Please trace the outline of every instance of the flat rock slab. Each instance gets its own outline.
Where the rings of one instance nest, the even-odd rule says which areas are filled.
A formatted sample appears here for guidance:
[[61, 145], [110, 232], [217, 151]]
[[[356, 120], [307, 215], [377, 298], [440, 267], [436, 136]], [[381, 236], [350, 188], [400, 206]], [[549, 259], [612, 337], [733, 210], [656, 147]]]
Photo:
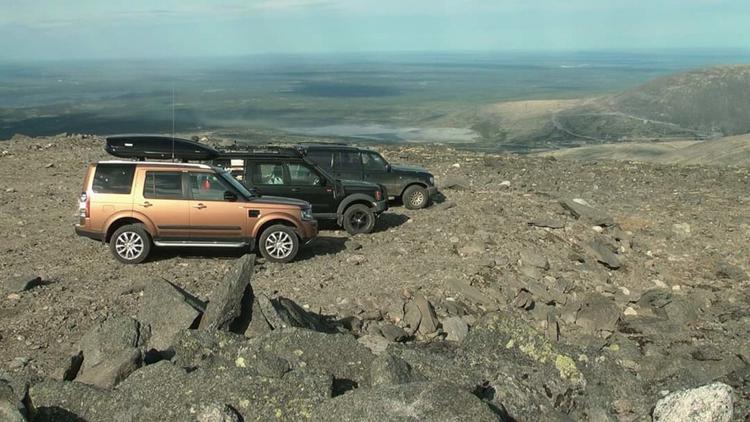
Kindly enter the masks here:
[[564, 199], [560, 201], [561, 206], [569, 212], [575, 219], [583, 219], [600, 226], [614, 226], [614, 220], [608, 214], [593, 207], [585, 201], [578, 198], [573, 199]]
[[449, 421], [471, 421], [478, 422], [503, 421], [502, 417], [492, 411], [488, 405], [472, 394], [448, 383], [415, 382], [407, 384], [385, 385], [369, 389], [359, 389], [352, 393], [326, 401], [316, 408], [312, 415], [312, 421], [403, 421], [412, 420]]
[[197, 300], [182, 289], [165, 280], [155, 280], [146, 284], [138, 318], [141, 322], [150, 326], [151, 332], [151, 337], [148, 343], [148, 348], [162, 351], [167, 349], [171, 346], [174, 335], [183, 329], [190, 328], [201, 314], [199, 309], [195, 305]]
[[211, 299], [201, 320], [199, 328], [213, 330], [227, 330], [235, 319], [241, 316], [243, 302], [252, 302], [252, 290], [250, 283], [254, 268], [255, 255], [247, 254], [238, 259], [231, 269], [224, 277], [222, 281], [211, 294]]

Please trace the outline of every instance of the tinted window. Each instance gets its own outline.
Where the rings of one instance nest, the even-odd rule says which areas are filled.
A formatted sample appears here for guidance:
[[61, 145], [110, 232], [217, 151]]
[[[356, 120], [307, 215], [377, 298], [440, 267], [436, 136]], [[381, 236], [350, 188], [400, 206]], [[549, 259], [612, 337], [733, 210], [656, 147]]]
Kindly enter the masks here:
[[375, 153], [362, 153], [362, 159], [363, 165], [366, 169], [371, 170], [385, 170], [386, 164], [383, 158], [379, 155]]
[[227, 182], [216, 175], [212, 173], [190, 173], [190, 187], [193, 200], [220, 201], [224, 201], [224, 192], [229, 191], [234, 192]]
[[320, 184], [320, 177], [308, 167], [304, 165], [300, 164], [288, 164], [287, 167], [289, 171], [291, 185], [303, 185], [307, 186], [318, 185]]
[[254, 184], [273, 185], [280, 185], [285, 184], [283, 168], [283, 164], [271, 163], [254, 163], [252, 167], [252, 180]]
[[332, 152], [328, 151], [310, 151], [306, 156], [309, 160], [321, 167], [328, 170], [332, 169], [333, 165], [333, 156]]
[[338, 158], [337, 167], [341, 169], [348, 169], [357, 170], [361, 169], [361, 165], [360, 156], [359, 152], [338, 152]]
[[144, 198], [163, 199], [183, 199], [182, 190], [182, 174], [174, 172], [146, 172], [146, 176], [144, 186]]
[[93, 192], [98, 193], [123, 194], [130, 194], [134, 177], [135, 165], [129, 164], [97, 164], [92, 185]]

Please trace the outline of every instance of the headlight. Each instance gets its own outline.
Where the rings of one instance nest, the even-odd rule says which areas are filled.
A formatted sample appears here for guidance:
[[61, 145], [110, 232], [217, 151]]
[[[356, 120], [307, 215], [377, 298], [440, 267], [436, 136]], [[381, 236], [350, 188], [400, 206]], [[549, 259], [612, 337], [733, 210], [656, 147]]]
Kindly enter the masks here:
[[301, 216], [302, 220], [306, 220], [308, 221], [313, 220], [312, 209], [309, 207], [305, 208], [304, 207], [301, 211]]
[[429, 181], [430, 185], [434, 185], [435, 184], [434, 181], [434, 176], [430, 176], [429, 179]]

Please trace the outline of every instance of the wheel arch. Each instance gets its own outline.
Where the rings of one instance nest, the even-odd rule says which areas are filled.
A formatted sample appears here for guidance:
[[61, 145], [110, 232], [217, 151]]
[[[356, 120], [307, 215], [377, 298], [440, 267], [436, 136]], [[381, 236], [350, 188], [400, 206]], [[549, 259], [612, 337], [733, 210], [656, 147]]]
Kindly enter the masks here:
[[143, 224], [148, 235], [153, 238], [155, 233], [154, 231], [153, 224], [147, 219], [137, 215], [128, 214], [129, 215], [114, 216], [108, 224], [105, 233], [104, 242], [109, 242], [113, 233], [122, 226], [130, 224]]
[[292, 228], [299, 238], [301, 238], [300, 233], [300, 228], [297, 223], [290, 218], [280, 215], [271, 215], [257, 223], [252, 235], [253, 239], [253, 247], [256, 248], [259, 238], [262, 234], [268, 227], [278, 224], [284, 225]]
[[427, 190], [428, 186], [425, 182], [414, 181], [407, 184], [401, 191], [399, 196], [402, 197], [407, 189], [411, 187], [417, 185]]

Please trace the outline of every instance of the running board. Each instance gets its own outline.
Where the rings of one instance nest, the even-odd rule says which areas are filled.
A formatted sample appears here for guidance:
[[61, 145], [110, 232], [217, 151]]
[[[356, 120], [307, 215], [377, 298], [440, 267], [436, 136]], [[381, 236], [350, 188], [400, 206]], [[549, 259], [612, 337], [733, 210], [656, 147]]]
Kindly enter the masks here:
[[154, 241], [154, 245], [160, 247], [212, 247], [235, 248], [239, 248], [243, 247], [248, 246], [248, 242], [204, 242], [182, 241]]

